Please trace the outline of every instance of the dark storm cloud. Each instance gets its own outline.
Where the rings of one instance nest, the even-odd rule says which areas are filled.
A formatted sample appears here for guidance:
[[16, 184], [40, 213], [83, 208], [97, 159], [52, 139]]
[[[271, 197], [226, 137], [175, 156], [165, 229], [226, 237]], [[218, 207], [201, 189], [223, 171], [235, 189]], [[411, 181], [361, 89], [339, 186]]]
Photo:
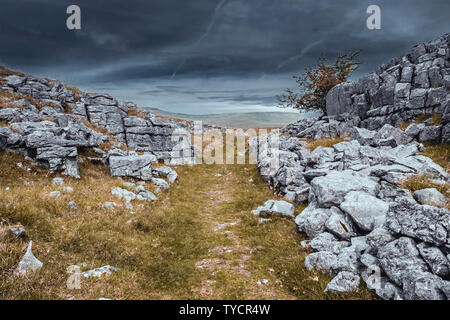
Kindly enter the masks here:
[[[362, 49], [361, 59], [364, 63], [356, 76], [372, 71], [380, 64], [397, 55], [407, 52], [413, 44], [431, 39], [450, 31], [449, 18], [450, 0], [399, 0], [395, 1], [355, 0], [336, 1], [328, 0], [148, 0], [0, 0], [0, 63], [31, 73], [57, 78], [89, 88], [108, 88], [123, 95], [126, 88], [133, 89], [134, 95], [141, 95], [139, 100], [174, 105], [177, 95], [181, 98], [193, 97], [191, 102], [218, 102], [253, 103], [263, 105], [273, 105], [275, 92], [292, 84], [291, 76], [312, 65], [321, 53], [332, 59], [338, 54], [350, 50]], [[82, 30], [72, 31], [66, 29], [66, 7], [71, 4], [78, 4], [82, 11]], [[366, 28], [366, 8], [371, 4], [378, 4], [382, 11], [382, 30], [372, 31]], [[168, 99], [156, 100], [165, 94]], [[171, 91], [178, 86], [179, 90]]]

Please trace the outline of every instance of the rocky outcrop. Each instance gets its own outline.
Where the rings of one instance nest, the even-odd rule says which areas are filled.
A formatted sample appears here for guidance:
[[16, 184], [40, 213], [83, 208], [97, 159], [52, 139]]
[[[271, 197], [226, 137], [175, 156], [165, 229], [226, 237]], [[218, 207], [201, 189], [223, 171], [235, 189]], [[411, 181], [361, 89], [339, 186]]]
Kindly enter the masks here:
[[[86, 93], [68, 88], [59, 82], [30, 76], [13, 76], [0, 78], [0, 91], [15, 93], [17, 97], [24, 97], [15, 101], [11, 100], [0, 108], [0, 121], [6, 122], [8, 126], [0, 126], [0, 151], [5, 149], [22, 154], [38, 164], [46, 167], [53, 171], [61, 171], [65, 174], [78, 178], [80, 174], [77, 160], [80, 149], [94, 148], [99, 157], [90, 157], [91, 160], [98, 160], [110, 165], [112, 176], [127, 176], [139, 179], [148, 180], [152, 179], [150, 163], [161, 160], [169, 164], [178, 163], [189, 155], [193, 155], [189, 132], [176, 121], [160, 118], [151, 113], [139, 109], [132, 102], [121, 102], [106, 94]], [[145, 152], [145, 157], [134, 154], [109, 155], [97, 147], [107, 142], [118, 150], [123, 146], [134, 151]], [[192, 157], [188, 159], [192, 164]]]
[[114, 150], [110, 154], [109, 159], [109, 163], [110, 171], [112, 176], [127, 177], [131, 177], [142, 180], [147, 181], [152, 179], [152, 163], [156, 162], [156, 157], [152, 154], [137, 155], [135, 152], [129, 153], [125, 152], [121, 150]]
[[303, 120], [286, 127], [285, 131], [296, 137], [307, 138], [332, 138], [338, 136], [342, 137], [346, 135], [349, 127], [355, 125], [372, 130], [378, 130], [386, 124], [397, 126], [403, 122], [413, 122], [418, 115], [437, 114], [442, 116], [442, 123], [438, 125], [427, 123], [423, 126], [415, 126], [409, 131], [412, 137], [417, 137], [421, 141], [440, 140], [444, 142], [450, 142], [450, 33], [432, 41], [416, 45], [410, 53], [393, 59], [388, 63], [377, 68], [376, 72], [367, 75], [355, 82], [342, 83], [330, 90], [326, 98], [327, 117]]
[[[324, 269], [334, 277], [325, 290], [331, 292], [345, 292], [357, 289], [361, 279], [383, 299], [450, 299], [448, 291], [450, 242], [450, 210], [417, 203], [415, 198], [422, 203], [431, 202], [435, 205], [447, 199], [435, 190], [422, 190], [413, 196], [410, 191], [401, 188], [397, 185], [406, 178], [426, 174], [443, 183], [447, 183], [449, 177], [446, 171], [429, 158], [419, 155], [424, 147], [402, 131], [387, 124], [377, 131], [358, 128], [352, 128], [351, 140], [338, 143], [329, 148], [319, 147], [310, 152], [305, 149], [305, 142], [295, 137], [280, 136], [279, 165], [271, 170], [265, 170], [270, 160], [265, 152], [258, 152], [258, 165], [263, 177], [279, 194], [292, 201], [310, 203], [295, 219], [299, 231], [306, 234], [311, 240], [307, 246], [316, 251], [306, 257], [305, 266], [310, 269]], [[254, 139], [250, 145], [259, 145]]]

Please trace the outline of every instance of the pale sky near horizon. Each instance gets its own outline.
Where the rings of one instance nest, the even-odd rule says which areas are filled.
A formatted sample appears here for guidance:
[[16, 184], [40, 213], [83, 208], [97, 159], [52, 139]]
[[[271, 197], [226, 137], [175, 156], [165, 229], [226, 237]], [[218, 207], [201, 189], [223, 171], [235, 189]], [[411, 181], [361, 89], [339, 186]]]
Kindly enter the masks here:
[[[57, 79], [89, 91], [105, 92], [147, 106], [174, 112], [201, 114], [226, 112], [279, 111], [275, 97], [286, 88], [295, 86], [292, 76], [301, 73], [305, 67], [313, 65], [320, 54], [333, 58], [344, 51], [362, 49], [361, 59], [363, 64], [353, 79], [374, 70], [376, 66], [409, 51], [414, 44], [430, 40], [450, 31], [450, 0], [399, 0], [395, 1], [355, 0], [338, 1], [326, 0], [125, 0], [0, 0], [0, 64], [28, 73]], [[71, 31], [66, 28], [66, 7], [75, 3], [81, 7], [81, 30]], [[373, 3], [381, 7], [381, 30], [366, 29], [367, 7]]]

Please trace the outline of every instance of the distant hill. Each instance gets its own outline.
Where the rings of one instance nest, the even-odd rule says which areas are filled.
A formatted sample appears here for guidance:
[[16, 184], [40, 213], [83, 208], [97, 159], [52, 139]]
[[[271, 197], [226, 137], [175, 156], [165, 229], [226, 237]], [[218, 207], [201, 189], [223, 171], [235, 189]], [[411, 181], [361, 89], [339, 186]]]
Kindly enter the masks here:
[[205, 115], [196, 115], [180, 113], [170, 112], [155, 108], [145, 108], [145, 109], [157, 114], [163, 115], [186, 120], [200, 120], [207, 124], [221, 126], [221, 127], [242, 128], [246, 129], [249, 128], [276, 127], [287, 125], [305, 117], [305, 115], [299, 113], [283, 112], [258, 112], [236, 113], [211, 114]]

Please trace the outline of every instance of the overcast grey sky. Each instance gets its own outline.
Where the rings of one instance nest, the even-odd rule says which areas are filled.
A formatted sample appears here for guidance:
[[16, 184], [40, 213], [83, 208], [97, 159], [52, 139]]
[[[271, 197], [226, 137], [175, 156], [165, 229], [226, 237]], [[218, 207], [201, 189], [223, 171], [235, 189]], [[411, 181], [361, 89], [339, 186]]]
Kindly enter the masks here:
[[[198, 114], [249, 111], [278, 111], [275, 96], [288, 87], [293, 87], [292, 75], [301, 73], [305, 67], [313, 65], [317, 57], [322, 54], [332, 58], [338, 54], [349, 50], [362, 49], [361, 59], [364, 64], [355, 77], [373, 71], [377, 65], [387, 62], [390, 58], [408, 52], [414, 44], [432, 39], [450, 31], [450, 0], [388, 0], [384, 1], [364, 0], [127, 0], [0, 0], [0, 63], [27, 73], [55, 78], [90, 91], [107, 92], [119, 97], [137, 102], [143, 106], [156, 107], [170, 111]], [[74, 3], [81, 7], [82, 30], [71, 31], [66, 28], [66, 7]], [[382, 11], [382, 30], [366, 29], [366, 8], [371, 4], [378, 4]]]

